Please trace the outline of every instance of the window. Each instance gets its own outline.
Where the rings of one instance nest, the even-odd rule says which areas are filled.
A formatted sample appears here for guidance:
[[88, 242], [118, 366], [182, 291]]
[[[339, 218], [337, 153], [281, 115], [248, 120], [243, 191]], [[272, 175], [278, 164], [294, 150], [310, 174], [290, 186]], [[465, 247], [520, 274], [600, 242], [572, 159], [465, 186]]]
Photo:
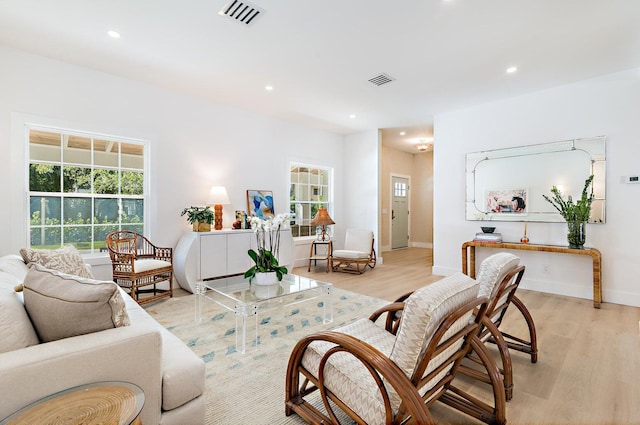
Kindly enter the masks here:
[[316, 236], [316, 227], [309, 224], [316, 215], [319, 208], [324, 207], [331, 213], [330, 203], [331, 197], [331, 181], [332, 169], [298, 164], [292, 164], [290, 168], [290, 208], [292, 233], [293, 237]]
[[145, 142], [122, 139], [117, 140], [102, 136], [75, 133], [39, 127], [28, 127], [29, 237], [31, 248], [56, 248], [70, 243], [85, 253], [97, 252], [105, 246], [106, 235], [112, 231], [126, 229], [144, 233], [145, 177]]
[[407, 184], [403, 182], [395, 182], [394, 185], [394, 196], [402, 198], [407, 197]]

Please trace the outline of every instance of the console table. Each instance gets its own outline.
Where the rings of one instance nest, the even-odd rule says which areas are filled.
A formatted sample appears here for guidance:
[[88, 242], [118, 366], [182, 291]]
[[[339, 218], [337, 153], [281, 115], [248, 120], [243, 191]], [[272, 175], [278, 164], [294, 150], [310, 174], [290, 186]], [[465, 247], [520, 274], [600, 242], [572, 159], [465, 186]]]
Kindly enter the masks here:
[[462, 272], [469, 275], [470, 277], [475, 278], [475, 247], [506, 249], [558, 253], [591, 256], [593, 265], [593, 302], [594, 308], [600, 308], [602, 300], [601, 275], [601, 255], [600, 251], [594, 248], [574, 249], [562, 246], [548, 245], [513, 243], [491, 243], [483, 242], [470, 241], [462, 243]]

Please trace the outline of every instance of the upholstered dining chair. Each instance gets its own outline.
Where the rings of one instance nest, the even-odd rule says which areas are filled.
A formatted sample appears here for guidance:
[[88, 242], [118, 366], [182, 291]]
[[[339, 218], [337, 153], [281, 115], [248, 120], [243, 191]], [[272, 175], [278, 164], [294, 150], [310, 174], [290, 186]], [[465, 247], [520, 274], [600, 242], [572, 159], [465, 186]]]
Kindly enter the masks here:
[[350, 228], [346, 230], [344, 249], [336, 250], [332, 250], [331, 261], [331, 267], [332, 271], [354, 273], [361, 274], [365, 272], [368, 267], [373, 269], [376, 264], [376, 255], [374, 247], [374, 236], [373, 232], [369, 230], [355, 229]]
[[[123, 230], [110, 233], [106, 238], [106, 245], [108, 249], [112, 265], [113, 281], [128, 291], [132, 298], [140, 304], [151, 302], [166, 297], [173, 297], [173, 281], [172, 248], [162, 248], [152, 244], [145, 236], [133, 231]], [[157, 284], [168, 281], [168, 288], [158, 288]], [[139, 297], [144, 293], [151, 293], [151, 296]]]
[[[302, 338], [293, 349], [286, 373], [285, 412], [288, 416], [295, 413], [309, 423], [326, 423], [339, 424], [341, 419], [362, 424], [435, 424], [428, 407], [439, 401], [487, 423], [506, 424], [504, 387], [495, 361], [478, 337], [479, 328], [486, 310], [487, 298], [478, 297], [479, 286], [476, 281], [465, 275], [458, 273], [415, 291], [403, 302], [392, 303], [376, 311], [367, 319], [362, 319], [334, 330], [315, 333]], [[482, 360], [493, 383], [493, 406], [484, 403], [453, 385], [461, 360], [473, 349]], [[313, 393], [319, 394], [323, 407], [317, 406], [307, 398]], [[377, 319], [386, 316], [385, 326], [376, 324]]]

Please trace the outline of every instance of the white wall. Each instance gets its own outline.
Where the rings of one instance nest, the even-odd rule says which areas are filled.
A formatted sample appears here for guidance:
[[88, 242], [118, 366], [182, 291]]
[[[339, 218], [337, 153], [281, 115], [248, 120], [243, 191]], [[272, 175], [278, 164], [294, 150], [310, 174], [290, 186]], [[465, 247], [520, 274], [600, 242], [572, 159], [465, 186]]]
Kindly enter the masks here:
[[379, 199], [380, 187], [379, 183], [380, 165], [379, 153], [380, 149], [380, 142], [377, 129], [344, 137], [345, 138], [344, 156], [345, 160], [344, 169], [344, 180], [343, 184], [345, 204], [343, 218], [333, 218], [337, 224], [342, 221], [343, 226], [335, 230], [334, 237], [334, 249], [341, 249], [344, 244], [344, 231], [348, 228], [369, 229], [374, 231], [376, 252], [380, 232], [378, 227], [379, 219]]
[[[435, 136], [437, 143], [434, 163], [434, 274], [450, 274], [461, 269], [461, 243], [472, 239], [482, 222], [465, 220], [464, 201], [465, 154], [469, 152], [601, 135], [607, 135], [607, 224], [588, 224], [586, 245], [598, 248], [602, 253], [603, 301], [640, 307], [640, 287], [637, 283], [640, 272], [640, 256], [638, 246], [640, 231], [636, 218], [640, 209], [640, 185], [621, 184], [621, 176], [640, 173], [640, 118], [640, 68], [510, 99], [435, 116]], [[548, 292], [592, 299], [591, 258], [580, 256], [514, 251], [527, 267], [522, 287]], [[566, 245], [566, 223], [528, 223], [528, 235], [533, 243]], [[505, 241], [519, 241], [523, 231], [523, 223], [493, 222]], [[478, 261], [496, 250], [478, 249]], [[544, 273], [544, 265], [550, 265], [550, 273]]]
[[410, 242], [412, 247], [433, 248], [433, 157], [433, 151], [429, 152], [419, 153], [413, 155], [413, 169], [412, 184], [411, 207], [411, 231]]
[[[0, 46], [0, 182], [0, 199], [4, 199], [4, 207], [0, 209], [0, 255], [15, 253], [27, 243], [27, 214], [25, 164], [24, 122], [31, 122], [112, 135], [151, 140], [151, 217], [148, 233], [156, 243], [166, 246], [175, 246], [181, 234], [190, 227], [180, 212], [184, 207], [204, 204], [210, 187], [214, 185], [226, 185], [232, 204], [224, 206], [224, 226], [229, 228], [234, 220], [234, 210], [246, 210], [246, 189], [273, 190], [276, 213], [286, 212], [288, 208], [288, 163], [292, 160], [334, 167], [337, 180], [343, 177], [343, 136], [307, 128], [245, 111], [37, 56]], [[339, 227], [345, 226], [343, 187], [338, 183], [334, 188], [335, 219]], [[258, 89], [256, 96], [268, 95]]]

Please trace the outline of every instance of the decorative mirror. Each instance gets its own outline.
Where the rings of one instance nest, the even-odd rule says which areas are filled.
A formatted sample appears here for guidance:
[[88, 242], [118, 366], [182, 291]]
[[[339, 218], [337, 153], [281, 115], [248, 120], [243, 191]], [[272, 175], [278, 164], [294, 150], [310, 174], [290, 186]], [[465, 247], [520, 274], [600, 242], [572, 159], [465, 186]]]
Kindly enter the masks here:
[[590, 175], [594, 175], [592, 187], [594, 197], [589, 221], [593, 223], [605, 223], [605, 144], [606, 136], [594, 137], [470, 153], [466, 154], [466, 220], [473, 220], [552, 222], [564, 222], [562, 216], [541, 195], [550, 195], [552, 186], [557, 186], [565, 197], [571, 195], [574, 200], [579, 199], [586, 180]]

